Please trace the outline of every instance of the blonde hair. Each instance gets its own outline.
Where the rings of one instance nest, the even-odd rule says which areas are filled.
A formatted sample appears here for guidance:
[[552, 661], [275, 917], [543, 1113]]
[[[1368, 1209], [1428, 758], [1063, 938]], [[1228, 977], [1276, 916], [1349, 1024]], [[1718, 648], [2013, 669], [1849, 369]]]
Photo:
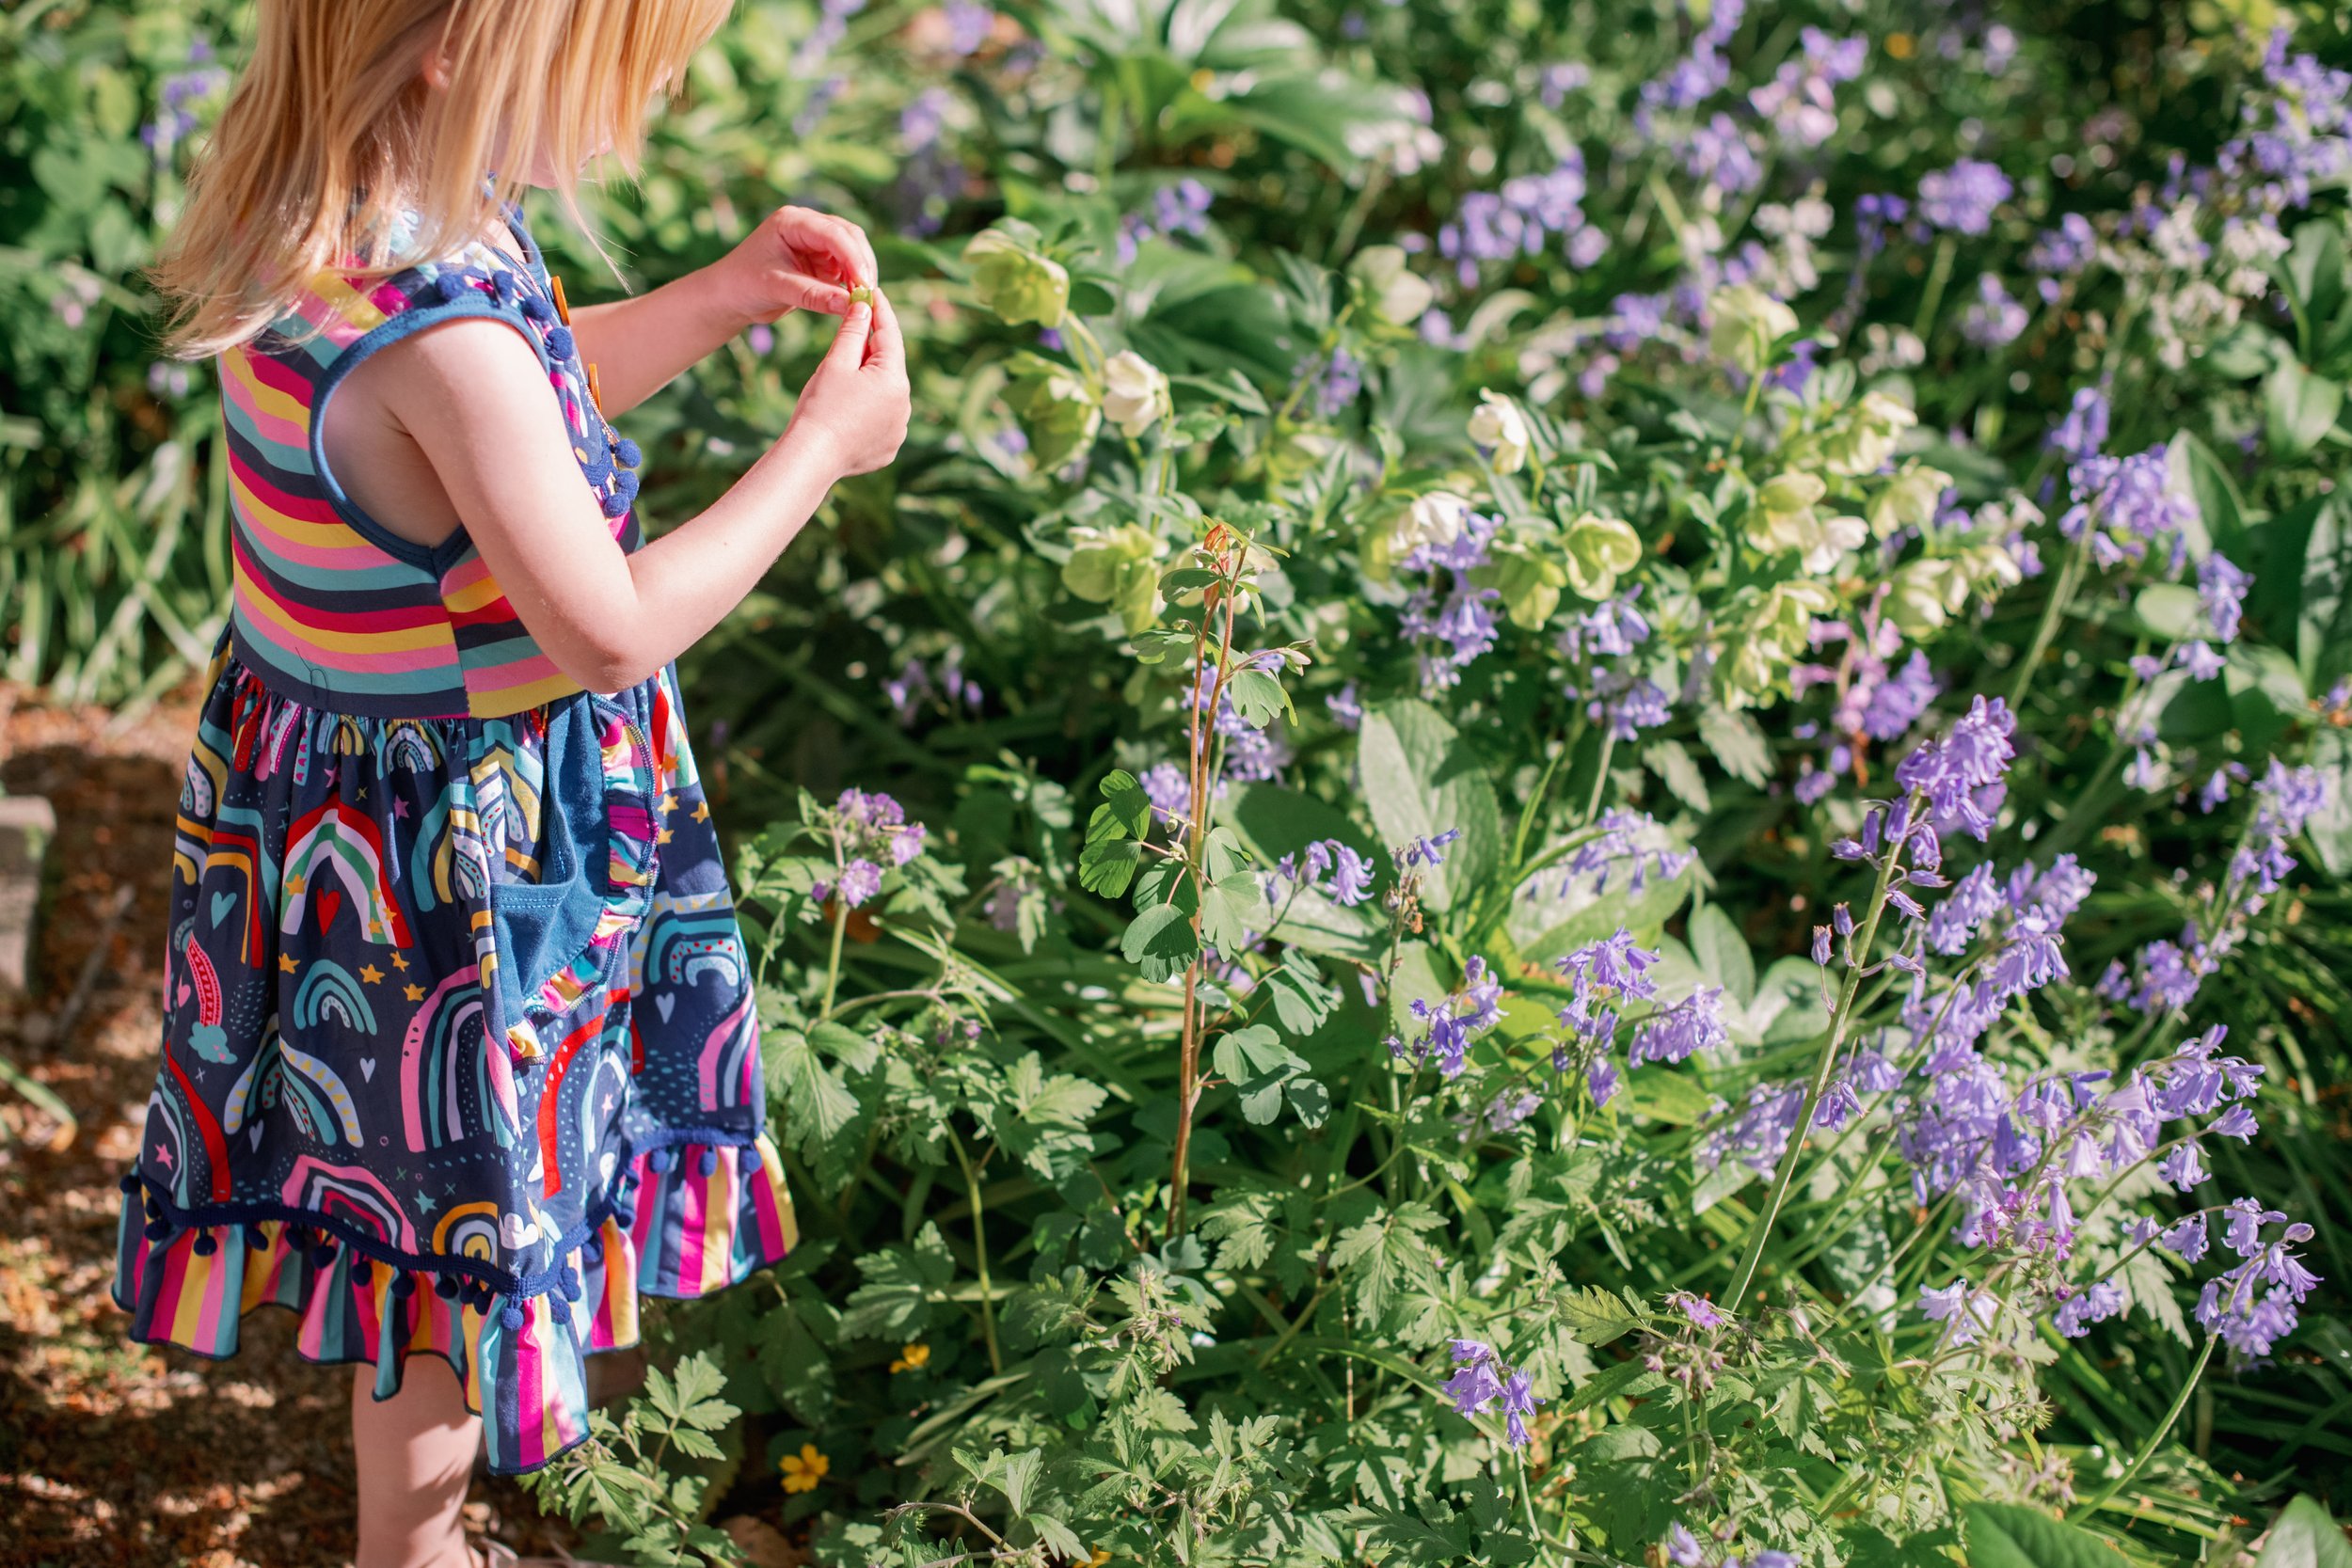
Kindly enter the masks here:
[[[447, 254], [486, 232], [537, 166], [559, 171], [555, 191], [568, 217], [580, 221], [575, 171], [607, 152], [633, 176], [654, 95], [680, 78], [688, 58], [723, 22], [731, 0], [260, 0], [254, 49], [192, 182], [189, 203], [151, 277], [173, 308], [169, 350], [198, 358], [247, 341], [279, 317], [321, 269], [380, 277], [416, 261]], [[435, 56], [448, 68], [445, 88], [429, 88], [423, 68]]]

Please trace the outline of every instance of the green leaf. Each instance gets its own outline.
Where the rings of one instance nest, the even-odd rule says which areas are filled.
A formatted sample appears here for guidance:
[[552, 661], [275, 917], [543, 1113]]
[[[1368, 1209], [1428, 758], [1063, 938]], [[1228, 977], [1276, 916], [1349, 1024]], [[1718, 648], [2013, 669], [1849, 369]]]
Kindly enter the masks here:
[[2344, 402], [2344, 388], [2338, 381], [2312, 372], [2297, 362], [2286, 359], [2273, 369], [2264, 383], [2268, 439], [2273, 457], [2299, 457], [2311, 451], [2334, 425]]
[[1166, 982], [1183, 972], [1200, 953], [1188, 913], [1173, 904], [1158, 904], [1142, 911], [1128, 927], [1121, 943], [1122, 956], [1153, 982]]
[[1097, 813], [1106, 810], [1130, 836], [1140, 839], [1147, 835], [1150, 823], [1150, 800], [1147, 793], [1134, 775], [1124, 769], [1114, 769], [1099, 785], [1105, 803]]
[[2320, 728], [2312, 738], [2311, 763], [2329, 784], [2323, 804], [2306, 819], [2305, 833], [2326, 871], [2338, 878], [2352, 874], [2352, 733], [2332, 727]]
[[1708, 904], [1692, 915], [1689, 923], [1690, 949], [1708, 979], [1719, 985], [1744, 1008], [1756, 993], [1756, 970], [1746, 942], [1734, 922], [1719, 904]]
[[[1090, 839], [1079, 856], [1078, 880], [1083, 889], [1113, 899], [1125, 895], [1144, 859], [1144, 847], [1130, 837], [1110, 837], [1099, 840]], [[1098, 820], [1108, 808], [1097, 807]]]
[[1581, 1343], [1597, 1346], [1606, 1344], [1643, 1325], [1644, 1319], [1625, 1299], [1600, 1288], [1588, 1286], [1565, 1295], [1559, 1304], [1559, 1318], [1567, 1333]]
[[1642, 754], [1645, 763], [1663, 783], [1676, 799], [1695, 811], [1705, 815], [1712, 810], [1712, 800], [1703, 772], [1680, 740], [1666, 738], [1651, 742], [1644, 748]]
[[2271, 1528], [2255, 1568], [2352, 1568], [2352, 1544], [2323, 1505], [2309, 1496], [2298, 1496], [2286, 1506]]
[[841, 1338], [905, 1338], [930, 1323], [934, 1306], [945, 1299], [946, 1289], [955, 1275], [955, 1263], [935, 1223], [927, 1223], [912, 1246], [895, 1244], [859, 1259], [856, 1263], [866, 1281], [850, 1294], [841, 1322]]
[[1246, 668], [1228, 673], [1224, 693], [1243, 721], [1253, 728], [1263, 729], [1279, 713], [1295, 719], [1288, 694], [1276, 677], [1263, 671]]
[[2134, 615], [2152, 635], [2164, 641], [2182, 641], [2211, 638], [2211, 630], [2198, 590], [2185, 584], [2155, 583], [2142, 589], [2134, 602]]
[[2038, 1510], [2014, 1504], [1973, 1503], [1963, 1511], [1968, 1568], [2116, 1568], [2120, 1554], [2102, 1538], [2054, 1518]]
[[1711, 704], [1701, 709], [1698, 727], [1700, 739], [1726, 772], [1747, 784], [1761, 787], [1772, 774], [1772, 749], [1760, 726], [1750, 716]]
[[1374, 819], [1391, 849], [1454, 829], [1462, 835], [1445, 853], [1445, 863], [1421, 871], [1423, 902], [1439, 912], [1463, 903], [1499, 872], [1502, 843], [1500, 811], [1491, 783], [1450, 723], [1431, 705], [1414, 698], [1381, 705], [1366, 713], [1359, 739], [1359, 759], [1363, 793]]

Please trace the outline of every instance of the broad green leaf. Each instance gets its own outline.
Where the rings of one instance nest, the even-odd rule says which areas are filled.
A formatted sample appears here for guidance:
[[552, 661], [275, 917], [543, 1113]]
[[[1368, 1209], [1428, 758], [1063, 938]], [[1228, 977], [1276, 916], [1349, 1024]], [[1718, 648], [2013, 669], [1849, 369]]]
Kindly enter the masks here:
[[1449, 722], [1434, 707], [1414, 698], [1375, 706], [1365, 715], [1359, 736], [1359, 759], [1365, 801], [1390, 850], [1454, 829], [1462, 834], [1445, 852], [1444, 864], [1422, 869], [1424, 904], [1441, 912], [1463, 903], [1498, 873], [1502, 843], [1500, 813], [1492, 784]]
[[1131, 837], [1141, 838], [1147, 835], [1151, 818], [1149, 796], [1135, 776], [1124, 769], [1114, 769], [1103, 782], [1100, 787], [1105, 802], [1097, 812], [1107, 811]]
[[1712, 800], [1703, 772], [1680, 740], [1667, 738], [1649, 742], [1642, 752], [1643, 761], [1664, 784], [1671, 794], [1685, 805], [1703, 815], [1712, 810]]
[[2343, 384], [2313, 372], [2294, 360], [2283, 360], [2271, 371], [2264, 384], [2268, 440], [2273, 457], [2295, 459], [2311, 451], [2335, 423], [2344, 400]]
[[[1144, 859], [1144, 847], [1130, 837], [1110, 837], [1087, 843], [1079, 857], [1078, 879], [1083, 889], [1113, 899], [1125, 895]], [[1106, 808], [1097, 808], [1098, 817]]]
[[1690, 947], [1706, 976], [1744, 1007], [1756, 994], [1756, 972], [1746, 941], [1721, 905], [1709, 904], [1693, 913], [1689, 923]]
[[1701, 709], [1698, 736], [1728, 774], [1753, 785], [1760, 786], [1770, 779], [1773, 768], [1771, 747], [1760, 725], [1749, 715], [1710, 704]]
[[2156, 638], [2167, 641], [2210, 640], [2213, 634], [2196, 588], [2184, 584], [2155, 583], [2141, 589], [2134, 603], [2135, 617]]
[[2286, 1506], [2271, 1528], [2255, 1568], [2352, 1568], [2352, 1543], [2348, 1543], [2344, 1528], [2330, 1517], [2325, 1507], [2310, 1496], [2298, 1496]]
[[2120, 1556], [2103, 1539], [2032, 1508], [2013, 1504], [1974, 1503], [1963, 1510], [1968, 1568], [2116, 1568]]
[[1242, 669], [1231, 673], [1227, 677], [1224, 693], [1243, 721], [1254, 728], [1263, 729], [1279, 714], [1295, 718], [1287, 693], [1274, 675], [1255, 669]]
[[1138, 967], [1149, 980], [1166, 982], [1181, 973], [1200, 955], [1200, 944], [1192, 928], [1190, 916], [1174, 905], [1161, 904], [1145, 909], [1129, 926], [1121, 943], [1122, 957]]
[[2306, 820], [2305, 834], [2324, 868], [2333, 877], [2352, 875], [2352, 733], [2330, 726], [2319, 729], [2312, 738], [2311, 763], [2329, 784], [2323, 804]]

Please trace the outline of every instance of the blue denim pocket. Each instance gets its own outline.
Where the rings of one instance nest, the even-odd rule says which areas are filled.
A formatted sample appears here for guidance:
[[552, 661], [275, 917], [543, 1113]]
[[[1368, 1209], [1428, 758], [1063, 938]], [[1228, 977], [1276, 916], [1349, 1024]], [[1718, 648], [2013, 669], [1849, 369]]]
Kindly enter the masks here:
[[655, 849], [656, 778], [644, 728], [622, 701], [587, 693], [550, 707], [539, 755], [540, 789], [536, 853], [494, 856], [487, 907], [496, 958], [491, 998], [500, 1032], [519, 1057], [532, 1057], [543, 1050], [542, 1026], [593, 992], [601, 1000], [651, 899]]

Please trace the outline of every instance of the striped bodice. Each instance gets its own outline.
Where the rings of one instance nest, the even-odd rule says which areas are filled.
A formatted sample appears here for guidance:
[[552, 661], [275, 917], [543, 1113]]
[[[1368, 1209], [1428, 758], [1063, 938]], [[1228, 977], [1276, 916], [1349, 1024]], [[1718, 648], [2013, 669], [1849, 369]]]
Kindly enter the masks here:
[[320, 709], [380, 718], [498, 717], [522, 712], [580, 690], [534, 642], [462, 528], [437, 547], [410, 543], [385, 528], [346, 497], [324, 460], [320, 415], [336, 387], [367, 356], [420, 328], [465, 316], [512, 324], [537, 351], [558, 396], [582, 471], [625, 550], [637, 547], [635, 445], [613, 434], [599, 413], [558, 292], [518, 216], [509, 216], [528, 261], [478, 242], [456, 256], [374, 279], [321, 274], [287, 317], [256, 339], [220, 356], [233, 520], [234, 580], [231, 635], [238, 657], [275, 690]]

